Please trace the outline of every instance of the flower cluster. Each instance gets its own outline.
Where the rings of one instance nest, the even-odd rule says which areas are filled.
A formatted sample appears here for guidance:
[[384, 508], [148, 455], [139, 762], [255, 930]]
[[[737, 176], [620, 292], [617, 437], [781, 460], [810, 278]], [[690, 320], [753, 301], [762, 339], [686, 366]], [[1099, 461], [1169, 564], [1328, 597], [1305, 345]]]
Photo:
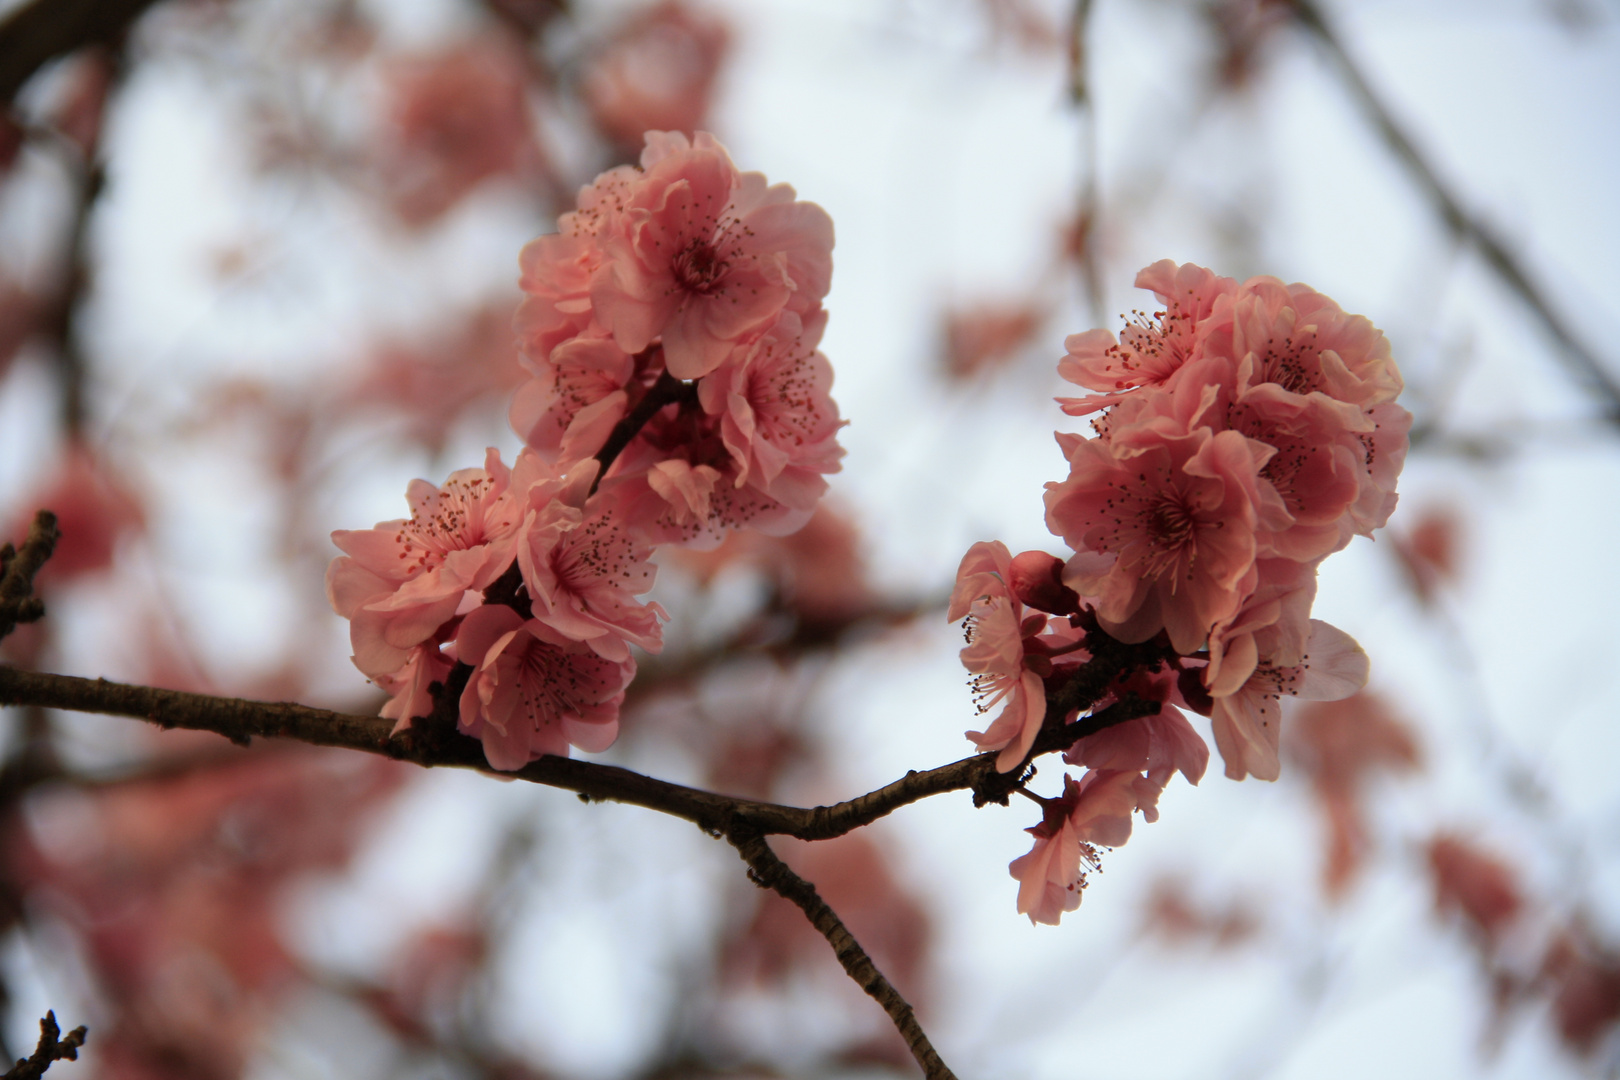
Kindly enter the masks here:
[[990, 730], [967, 734], [1005, 773], [1021, 766], [1041, 729], [1075, 721], [1078, 711], [1048, 717], [1048, 692], [1067, 686], [1089, 656], [1088, 633], [1104, 634], [1111, 643], [1156, 646], [1156, 658], [1109, 674], [1114, 683], [1086, 703], [1092, 714], [1125, 700], [1159, 710], [1074, 741], [1064, 760], [1093, 770], [1046, 805], [1034, 852], [1012, 864], [1021, 886], [1018, 910], [1047, 923], [1077, 905], [1086, 845], [1125, 839], [1133, 809], [1153, 820], [1159, 794], [1176, 770], [1196, 783], [1209, 754], [1179, 708], [1207, 714], [1229, 777], [1277, 777], [1281, 695], [1336, 701], [1366, 683], [1367, 658], [1347, 634], [1309, 616], [1321, 559], [1385, 524], [1396, 502], [1395, 483], [1406, 452], [1411, 415], [1393, 402], [1403, 386], [1383, 334], [1308, 287], [1259, 276], [1241, 284], [1197, 266], [1161, 261], [1138, 274], [1137, 285], [1155, 292], [1164, 310], [1138, 315], [1119, 338], [1099, 329], [1069, 337], [1059, 374], [1093, 393], [1058, 401], [1069, 415], [1093, 415], [1094, 438], [1056, 434], [1070, 467], [1068, 479], [1046, 485], [1046, 524], [1073, 552], [1066, 562], [1038, 551], [1011, 558], [1000, 544], [976, 544], [963, 561], [950, 616], [972, 615], [963, 656], [985, 707], [1006, 700]]
[[467, 669], [457, 711], [460, 730], [481, 740], [491, 766], [511, 771], [544, 754], [603, 749], [616, 738], [619, 706], [637, 667], [629, 646], [657, 653], [667, 615], [657, 604], [638, 599], [653, 586], [652, 549], [663, 543], [715, 542], [736, 526], [788, 533], [808, 520], [841, 454], [829, 363], [817, 349], [830, 273], [831, 224], [824, 212], [756, 173], [740, 173], [712, 137], [649, 132], [641, 168], [615, 168], [581, 191], [578, 208], [524, 251], [518, 330], [531, 379], [518, 390], [511, 419], [527, 444], [509, 469], [492, 448], [483, 468], [459, 470], [440, 488], [419, 479], [407, 491], [412, 518], [332, 535], [345, 554], [332, 562], [326, 583], [333, 609], [350, 620], [355, 665], [392, 695], [382, 711], [402, 728], [434, 710], [436, 686], [449, 686], [458, 663]]

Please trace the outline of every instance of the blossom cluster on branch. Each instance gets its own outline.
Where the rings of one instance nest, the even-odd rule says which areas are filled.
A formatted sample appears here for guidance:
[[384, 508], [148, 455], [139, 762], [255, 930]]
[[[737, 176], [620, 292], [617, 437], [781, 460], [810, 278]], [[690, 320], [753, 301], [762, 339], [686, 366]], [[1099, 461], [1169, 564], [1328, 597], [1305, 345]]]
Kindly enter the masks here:
[[1101, 329], [1070, 336], [1058, 373], [1093, 394], [1058, 400], [1068, 415], [1092, 415], [1093, 439], [1058, 431], [1070, 475], [1046, 486], [1046, 524], [1072, 551], [1066, 560], [1037, 550], [1014, 556], [1000, 542], [976, 543], [962, 561], [948, 617], [967, 620], [968, 645], [961, 653], [983, 712], [1002, 706], [987, 730], [967, 734], [982, 751], [997, 751], [1000, 772], [1021, 769], [1042, 730], [1074, 722], [1080, 710], [1049, 710], [1048, 696], [1069, 684], [1092, 658], [1093, 632], [1119, 643], [1158, 645], [1153, 661], [1125, 665], [1090, 711], [1133, 697], [1154, 711], [1074, 740], [1063, 759], [1090, 770], [1044, 806], [1033, 851], [1012, 863], [1020, 912], [1050, 924], [1077, 906], [1097, 846], [1117, 846], [1129, 837], [1133, 812], [1155, 821], [1159, 796], [1177, 771], [1196, 784], [1206, 768], [1209, 750], [1180, 709], [1206, 714], [1229, 777], [1277, 778], [1281, 696], [1341, 700], [1366, 684], [1367, 658], [1349, 635], [1309, 615], [1323, 558], [1385, 524], [1396, 503], [1395, 482], [1405, 457], [1411, 414], [1394, 402], [1403, 385], [1383, 333], [1306, 286], [1258, 276], [1240, 284], [1201, 267], [1164, 260], [1140, 272], [1136, 284], [1155, 293], [1164, 310], [1137, 314], [1119, 338]]
[[824, 211], [757, 173], [742, 173], [711, 135], [649, 132], [640, 165], [614, 168], [580, 191], [577, 208], [524, 250], [517, 328], [528, 379], [517, 391], [510, 418], [526, 445], [510, 468], [490, 449], [483, 467], [459, 470], [440, 488], [419, 479], [407, 491], [412, 518], [332, 535], [345, 554], [332, 562], [326, 583], [333, 608], [350, 620], [355, 665], [392, 695], [382, 712], [403, 727], [433, 711], [435, 686], [446, 687], [457, 662], [470, 669], [459, 702], [459, 728], [482, 741], [491, 766], [512, 771], [543, 755], [605, 749], [616, 738], [619, 709], [637, 667], [629, 647], [659, 652], [666, 612], [641, 598], [654, 584], [653, 548], [662, 544], [715, 545], [733, 528], [789, 533], [807, 522], [842, 454], [830, 363], [818, 350], [831, 271], [832, 224]]

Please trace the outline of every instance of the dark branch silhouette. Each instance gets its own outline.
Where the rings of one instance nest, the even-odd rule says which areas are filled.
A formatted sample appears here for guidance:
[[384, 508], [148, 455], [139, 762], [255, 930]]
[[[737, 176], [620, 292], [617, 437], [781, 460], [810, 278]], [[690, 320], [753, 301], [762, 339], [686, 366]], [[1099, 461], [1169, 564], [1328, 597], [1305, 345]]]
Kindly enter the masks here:
[[10, 634], [17, 624], [35, 621], [44, 615], [44, 605], [33, 593], [33, 579], [52, 553], [60, 535], [55, 515], [47, 510], [39, 510], [21, 549], [17, 551], [9, 542], [0, 547], [0, 640]]
[[84, 1044], [88, 1028], [81, 1024], [62, 1039], [53, 1011], [49, 1011], [40, 1021], [41, 1035], [34, 1054], [27, 1059], [21, 1059], [2, 1076], [0, 1080], [35, 1080], [44, 1075], [50, 1065], [59, 1060], [77, 1060], [77, 1049]]

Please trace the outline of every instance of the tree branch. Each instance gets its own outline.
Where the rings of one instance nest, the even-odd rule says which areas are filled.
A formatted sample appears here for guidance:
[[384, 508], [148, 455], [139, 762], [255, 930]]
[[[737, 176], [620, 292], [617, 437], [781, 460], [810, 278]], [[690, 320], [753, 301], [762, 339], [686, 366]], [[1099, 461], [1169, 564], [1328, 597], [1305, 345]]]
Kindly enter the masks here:
[[0, 24], [0, 105], [8, 107], [23, 84], [45, 64], [89, 44], [114, 42], [155, 0], [33, 0], [16, 10]]
[[35, 1053], [29, 1059], [20, 1059], [0, 1080], [38, 1080], [54, 1062], [61, 1059], [76, 1060], [78, 1048], [84, 1044], [88, 1029], [81, 1025], [59, 1040], [60, 1031], [52, 1010], [48, 1012], [40, 1022], [41, 1034]]
[[16, 551], [9, 542], [0, 549], [0, 640], [10, 634], [17, 624], [35, 621], [43, 616], [45, 610], [41, 601], [33, 595], [33, 579], [51, 555], [60, 536], [55, 515], [47, 510], [39, 510], [21, 549]]
[[761, 887], [771, 889], [801, 908], [810, 922], [827, 940], [844, 970], [863, 990], [884, 1008], [929, 1080], [956, 1080], [955, 1075], [940, 1058], [917, 1021], [913, 1009], [879, 970], [837, 915], [818, 894], [812, 884], [795, 873], [772, 851], [762, 835], [741, 830], [726, 837], [750, 867], [749, 878]]
[[1380, 99], [1314, 0], [1287, 0], [1300, 24], [1318, 40], [1335, 64], [1353, 99], [1423, 192], [1453, 235], [1474, 245], [1498, 277], [1516, 294], [1559, 347], [1559, 352], [1578, 379], [1603, 400], [1608, 421], [1620, 425], [1620, 384], [1591, 350], [1578, 339], [1552, 307], [1542, 290], [1531, 280], [1518, 259], [1481, 219], [1469, 213]]

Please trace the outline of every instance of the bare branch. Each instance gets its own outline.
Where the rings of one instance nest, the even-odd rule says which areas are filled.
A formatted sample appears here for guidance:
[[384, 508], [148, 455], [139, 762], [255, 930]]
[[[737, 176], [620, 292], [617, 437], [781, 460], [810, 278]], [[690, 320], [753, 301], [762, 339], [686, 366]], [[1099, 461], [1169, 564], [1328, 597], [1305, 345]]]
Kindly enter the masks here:
[[89, 44], [114, 42], [155, 0], [33, 0], [16, 10], [0, 24], [0, 103], [9, 106], [24, 83], [45, 64]]
[[1355, 101], [1420, 188], [1453, 235], [1475, 247], [1498, 277], [1516, 294], [1559, 347], [1559, 354], [1578, 379], [1603, 400], [1608, 421], [1620, 425], [1620, 383], [1552, 308], [1545, 294], [1526, 272], [1520, 261], [1480, 218], [1469, 213], [1378, 96], [1314, 0], [1288, 0], [1298, 20], [1327, 51]]
[[21, 549], [14, 551], [8, 542], [0, 552], [0, 640], [10, 634], [17, 624], [35, 621], [44, 615], [43, 603], [33, 595], [33, 579], [51, 555], [60, 536], [55, 515], [47, 510], [39, 510]]
[[771, 889], [801, 908], [810, 922], [827, 940], [844, 970], [863, 990], [884, 1008], [929, 1080], [956, 1080], [955, 1075], [943, 1062], [918, 1023], [912, 1008], [881, 972], [836, 914], [819, 895], [812, 884], [794, 872], [774, 854], [762, 835], [740, 831], [727, 837], [750, 867], [750, 879], [763, 888]]
[[84, 1044], [88, 1029], [82, 1024], [62, 1038], [52, 1010], [40, 1022], [41, 1034], [35, 1053], [29, 1059], [20, 1059], [0, 1080], [38, 1080], [54, 1062], [61, 1059], [77, 1060], [77, 1049]]

